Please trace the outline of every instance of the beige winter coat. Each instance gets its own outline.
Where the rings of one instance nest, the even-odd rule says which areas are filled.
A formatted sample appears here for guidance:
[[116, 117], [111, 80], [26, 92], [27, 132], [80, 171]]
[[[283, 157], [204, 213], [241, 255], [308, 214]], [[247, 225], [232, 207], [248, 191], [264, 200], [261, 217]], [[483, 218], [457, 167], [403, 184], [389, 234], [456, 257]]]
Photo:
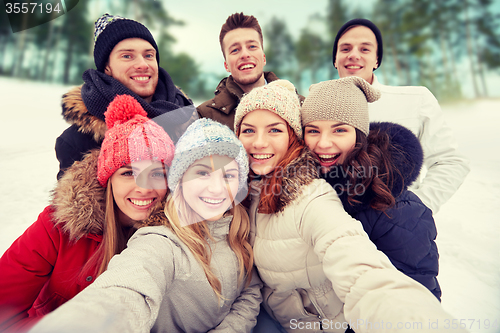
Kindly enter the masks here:
[[[333, 188], [322, 179], [317, 179], [317, 172], [310, 152], [305, 148], [302, 155], [289, 165], [284, 176], [279, 213], [265, 214], [258, 213], [259, 195], [262, 181], [252, 181], [251, 186], [252, 201], [249, 212], [252, 224], [255, 264], [264, 283], [263, 296], [264, 304], [270, 315], [280, 322], [289, 332], [344, 332], [348, 325], [358, 333], [372, 331], [378, 326], [379, 331], [426, 331], [431, 321], [439, 320], [439, 327], [451, 319], [434, 296], [423, 286], [396, 270], [385, 255], [377, 250], [364, 231], [361, 223], [349, 216], [343, 209], [342, 204]], [[440, 331], [433, 328], [432, 332]]]

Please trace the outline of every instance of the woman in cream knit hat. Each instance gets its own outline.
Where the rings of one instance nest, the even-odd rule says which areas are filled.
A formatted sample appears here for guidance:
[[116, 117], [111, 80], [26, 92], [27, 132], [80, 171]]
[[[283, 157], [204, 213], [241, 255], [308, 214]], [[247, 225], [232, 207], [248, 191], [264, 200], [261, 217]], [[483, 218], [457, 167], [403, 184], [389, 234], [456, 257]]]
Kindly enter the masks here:
[[[346, 213], [334, 189], [319, 177], [315, 157], [303, 143], [299, 100], [291, 82], [279, 80], [254, 89], [242, 98], [235, 114], [235, 129], [249, 156], [251, 173], [249, 214], [251, 223], [255, 264], [264, 283], [263, 294], [263, 304], [269, 314], [288, 332], [345, 332], [349, 326], [357, 332], [367, 332], [372, 330], [372, 323], [390, 323], [391, 328], [383, 331], [397, 331], [397, 322], [419, 322], [428, 326], [429, 320], [443, 324], [451, 318], [443, 309], [437, 299], [423, 286], [395, 269], [387, 257], [374, 246], [367, 236], [361, 224]], [[436, 331], [445, 331], [441, 325]]]
[[441, 292], [437, 279], [438, 269], [438, 252], [435, 240], [437, 233], [431, 210], [424, 205], [418, 197], [407, 189], [418, 177], [423, 161], [423, 152], [418, 139], [411, 131], [398, 124], [390, 123], [368, 123], [368, 103], [376, 101], [381, 94], [364, 80], [355, 76], [341, 79], [322, 82], [311, 86], [309, 94], [301, 109], [305, 143], [312, 150], [320, 165], [321, 175], [337, 192], [346, 211], [353, 217], [362, 222], [364, 229], [378, 249], [386, 254], [397, 269], [424, 285], [440, 300]]

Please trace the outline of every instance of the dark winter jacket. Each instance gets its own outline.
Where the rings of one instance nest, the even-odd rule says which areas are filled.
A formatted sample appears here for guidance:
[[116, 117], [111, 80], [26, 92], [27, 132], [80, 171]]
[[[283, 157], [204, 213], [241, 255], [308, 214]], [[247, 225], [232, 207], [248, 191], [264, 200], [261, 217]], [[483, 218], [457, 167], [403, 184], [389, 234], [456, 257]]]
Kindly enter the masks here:
[[52, 311], [70, 299], [93, 282], [96, 276], [96, 266], [83, 272], [82, 269], [101, 243], [105, 208], [105, 189], [99, 185], [96, 177], [98, 150], [80, 162], [74, 164], [59, 181], [54, 191], [51, 205], [45, 208], [38, 218], [7, 250], [0, 259], [0, 332], [25, 332], [46, 314]]
[[[234, 120], [235, 110], [244, 94], [243, 90], [238, 85], [233, 79], [231, 75], [221, 80], [215, 91], [215, 97], [203, 103], [196, 108], [201, 119], [202, 118], [209, 118], [226, 125], [234, 131]], [[272, 72], [264, 72], [264, 77], [268, 83], [280, 79]], [[299, 95], [301, 102], [304, 100], [304, 96]]]
[[153, 119], [163, 127], [175, 142], [190, 122], [194, 121], [197, 117], [192, 101], [175, 86], [167, 72], [159, 67], [159, 78], [157, 88], [150, 104], [127, 88], [117, 80], [105, 74], [91, 69], [86, 71], [83, 75], [84, 84], [71, 90], [62, 97], [62, 116], [71, 126], [62, 133], [56, 140], [55, 148], [57, 158], [60, 164], [60, 170], [56, 178], [60, 179], [65, 170], [75, 162], [81, 160], [86, 153], [101, 146], [107, 128], [104, 119], [104, 114], [110, 102], [118, 95], [126, 94], [134, 97], [141, 105], [148, 114], [149, 118]]
[[423, 160], [423, 154], [421, 146], [417, 138], [411, 131], [400, 125], [392, 123], [370, 123], [370, 131], [378, 130], [388, 133], [392, 144], [395, 148], [391, 150], [391, 158], [396, 168], [400, 171], [399, 176], [396, 172], [392, 193], [396, 201], [395, 206], [383, 212], [369, 207], [374, 194], [370, 187], [361, 195], [355, 197], [360, 203], [352, 205], [347, 200], [348, 194], [345, 190], [347, 181], [341, 172], [332, 172], [322, 175], [337, 191], [345, 209], [350, 215], [360, 221], [372, 241], [378, 249], [386, 254], [397, 269], [424, 285], [440, 300], [441, 294], [440, 287], [437, 280], [438, 270], [438, 252], [435, 240], [438, 233], [431, 212], [413, 192], [406, 190], [418, 177]]

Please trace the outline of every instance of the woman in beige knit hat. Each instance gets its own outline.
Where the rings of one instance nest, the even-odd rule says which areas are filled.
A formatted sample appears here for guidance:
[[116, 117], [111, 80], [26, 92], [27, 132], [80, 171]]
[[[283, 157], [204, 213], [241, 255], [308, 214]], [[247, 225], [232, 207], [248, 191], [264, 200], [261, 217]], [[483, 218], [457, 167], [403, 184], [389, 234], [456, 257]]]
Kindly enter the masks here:
[[419, 140], [408, 128], [392, 123], [368, 123], [368, 103], [376, 101], [381, 94], [364, 80], [357, 77], [349, 77], [336, 80], [326, 81], [310, 86], [310, 92], [301, 109], [305, 143], [313, 152], [319, 163], [321, 175], [337, 192], [347, 212], [362, 223], [365, 230], [378, 249], [386, 254], [396, 268], [425, 286], [440, 300], [441, 292], [437, 279], [439, 257], [435, 240], [437, 233], [431, 210], [424, 205], [418, 197], [407, 189], [418, 177], [423, 161], [423, 152]]
[[[387, 257], [374, 246], [367, 236], [361, 224], [346, 213], [334, 189], [319, 176], [315, 158], [302, 139], [300, 104], [292, 84], [287, 81], [279, 80], [252, 90], [242, 98], [235, 114], [235, 130], [249, 156], [251, 173], [249, 213], [255, 264], [263, 282], [263, 304], [268, 313], [288, 332], [344, 332], [350, 327], [358, 333], [371, 331], [374, 323], [386, 325], [381, 331], [398, 331], [398, 323], [418, 322], [428, 326], [429, 321], [443, 323], [451, 318], [443, 309], [438, 301], [424, 286], [396, 270]], [[444, 326], [436, 329], [444, 332]]]

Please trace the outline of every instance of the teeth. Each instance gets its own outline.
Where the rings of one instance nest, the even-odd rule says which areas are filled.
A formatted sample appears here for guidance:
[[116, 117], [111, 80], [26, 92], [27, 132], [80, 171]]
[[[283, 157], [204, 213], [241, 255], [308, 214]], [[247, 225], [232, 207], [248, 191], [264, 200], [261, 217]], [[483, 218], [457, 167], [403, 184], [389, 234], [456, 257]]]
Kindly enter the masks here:
[[256, 67], [252, 64], [246, 64], [248, 65], [244, 65], [240, 67], [240, 70], [249, 69]]
[[272, 154], [252, 154], [253, 158], [258, 159], [268, 159], [272, 157], [274, 155]]
[[201, 200], [208, 203], [213, 204], [218, 204], [223, 202], [225, 200], [223, 199], [218, 199], [220, 200], [206, 198], [200, 197]]
[[145, 206], [151, 204], [154, 200], [155, 199], [144, 200], [140, 200], [130, 199], [130, 201], [134, 204], [138, 206]]
[[135, 77], [132, 79], [140, 81], [145, 81], [149, 79], [149, 77], [147, 76], [143, 77]]
[[348, 69], [359, 69], [362, 67], [360, 66], [347, 66]]
[[318, 155], [320, 158], [325, 159], [333, 158], [339, 154], [334, 154], [336, 155]]

